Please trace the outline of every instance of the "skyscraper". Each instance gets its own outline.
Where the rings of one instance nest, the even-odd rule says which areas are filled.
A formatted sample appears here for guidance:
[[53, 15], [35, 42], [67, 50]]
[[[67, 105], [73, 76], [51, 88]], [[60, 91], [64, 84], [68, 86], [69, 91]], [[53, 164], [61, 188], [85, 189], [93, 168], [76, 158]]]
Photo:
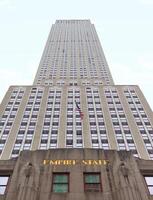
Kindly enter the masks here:
[[115, 85], [96, 32], [93, 24], [88, 20], [57, 20], [51, 29], [39, 66], [33, 85], [29, 86], [11, 86], [5, 96], [0, 107], [0, 147], [1, 159], [7, 159], [18, 156], [21, 150], [28, 150], [66, 148], [88, 148], [105, 149], [128, 150], [132, 151], [135, 156], [146, 159], [153, 159], [153, 114], [146, 100], [138, 86], [134, 85]]

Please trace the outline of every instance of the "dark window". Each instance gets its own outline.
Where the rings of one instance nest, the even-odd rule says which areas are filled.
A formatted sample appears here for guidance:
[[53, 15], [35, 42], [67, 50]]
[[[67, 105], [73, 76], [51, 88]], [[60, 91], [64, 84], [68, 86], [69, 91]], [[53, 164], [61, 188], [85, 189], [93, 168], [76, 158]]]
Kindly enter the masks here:
[[21, 144], [22, 142], [22, 140], [18, 140], [18, 138], [15, 143], [17, 144]]
[[128, 123], [126, 122], [122, 122], [122, 125], [128, 125]]
[[99, 125], [104, 125], [104, 122], [98, 122]]
[[32, 118], [37, 118], [37, 115], [32, 115]]
[[[34, 130], [29, 130], [28, 129], [27, 134], [34, 134]], [[34, 121], [33, 123], [35, 123]]]
[[144, 142], [150, 144], [150, 140], [148, 139], [144, 139]]
[[130, 130], [124, 130], [124, 133], [127, 134], [131, 134]]
[[91, 127], [92, 125], [96, 125], [96, 122], [90, 122]]
[[13, 108], [12, 111], [17, 111], [17, 108]]
[[57, 142], [57, 140], [55, 139], [51, 139], [50, 142], [52, 144], [56, 144]]
[[153, 134], [153, 130], [149, 130], [147, 131], [151, 134]]
[[150, 194], [153, 195], [153, 176], [146, 175], [148, 176], [144, 176], [148, 189]]
[[111, 117], [112, 118], [117, 118], [117, 115], [116, 114], [112, 114]]
[[82, 135], [82, 130], [77, 130], [76, 133], [78, 135]]
[[139, 118], [139, 114], [135, 114], [133, 115], [135, 118]]
[[116, 110], [114, 109], [116, 108], [111, 108], [110, 106], [109, 110], [112, 111]]
[[153, 150], [152, 149], [148, 149], [148, 153], [151, 154], [153, 154]]
[[26, 111], [30, 111], [32, 109], [30, 108], [26, 108]]
[[53, 102], [49, 102], [46, 104], [53, 104]]
[[77, 144], [82, 144], [82, 139], [77, 139]]
[[19, 105], [21, 103], [19, 102], [15, 102], [15, 105]]
[[122, 131], [120, 130], [115, 130], [115, 134], [122, 134]]
[[73, 140], [69, 139], [66, 140], [66, 145], [73, 145]]
[[140, 110], [142, 111], [144, 109], [141, 107], [137, 109]]
[[100, 130], [100, 134], [106, 134], [106, 130]]
[[124, 114], [120, 114], [119, 117], [121, 118], [125, 118], [125, 115]]
[[19, 134], [24, 134], [25, 132], [25, 130], [19, 130], [18, 134], [21, 135]]
[[69, 174], [67, 173], [55, 173], [57, 174], [53, 174], [52, 189], [53, 192], [58, 193], [65, 193], [69, 191]]
[[73, 115], [67, 115], [67, 118], [73, 118]]
[[42, 134], [49, 134], [49, 130], [44, 130], [43, 129]]
[[136, 122], [138, 126], [139, 125], [143, 125], [142, 122]]
[[4, 124], [4, 122], [0, 122], [0, 126], [3, 126]]
[[49, 111], [52, 111], [52, 108], [48, 108], [45, 110]]
[[25, 140], [25, 144], [31, 144], [32, 140]]
[[151, 125], [150, 122], [145, 122], [145, 125]]
[[3, 115], [2, 118], [7, 118], [7, 115]]
[[51, 118], [51, 115], [45, 115], [45, 118]]
[[48, 140], [42, 139], [41, 140], [42, 145], [43, 144], [47, 144]]
[[102, 138], [101, 143], [107, 143], [108, 145], [108, 140], [107, 139], [103, 139]]
[[10, 111], [10, 108], [6, 108], [5, 111]]
[[9, 178], [9, 176], [2, 175], [4, 176], [0, 175], [0, 194], [2, 194], [2, 196], [5, 192]]
[[98, 144], [98, 139], [92, 139], [92, 143], [94, 144]]
[[124, 143], [124, 140], [123, 139], [119, 139], [116, 141], [120, 144]]
[[71, 130], [67, 130], [67, 134], [73, 134], [73, 131]]
[[21, 122], [21, 126], [26, 126], [27, 124], [27, 122]]
[[54, 108], [54, 111], [59, 111], [61, 109], [59, 108]]
[[81, 122], [76, 122], [76, 126], [81, 126]]
[[29, 118], [29, 115], [24, 115], [23, 118]]
[[84, 188], [85, 192], [101, 192], [101, 184], [100, 173], [85, 173], [84, 176]]
[[119, 107], [116, 109], [120, 111], [124, 109]]
[[10, 118], [15, 118], [15, 115], [10, 115]]
[[103, 109], [99, 108], [96, 108], [96, 111], [101, 111]]
[[135, 144], [134, 143], [133, 139], [128, 139], [127, 142], [131, 144]]
[[59, 115], [53, 115], [53, 118], [59, 118]]
[[146, 131], [144, 130], [140, 130], [141, 135], [142, 134], [146, 134]]
[[3, 132], [4, 136], [6, 133], [6, 136], [9, 132], [9, 130], [4, 130]]
[[68, 127], [69, 126], [72, 126], [73, 124], [73, 122], [67, 122]]
[[39, 105], [41, 103], [36, 101], [35, 104], [35, 105]]
[[33, 108], [33, 111], [39, 111], [39, 108]]
[[73, 111], [73, 108], [67, 108], [68, 111]]
[[119, 122], [113, 122], [113, 125], [119, 125]]
[[50, 122], [44, 122], [44, 126], [49, 126], [50, 124]]
[[103, 116], [104, 115], [100, 114], [96, 116], [99, 118], [103, 118]]
[[0, 143], [1, 144], [5, 144], [6, 140], [2, 140], [1, 138]]
[[18, 155], [19, 154], [19, 150], [15, 150], [15, 148], [12, 152], [12, 154], [14, 154]]
[[36, 122], [30, 122], [30, 126], [35, 126], [36, 124]]
[[95, 115], [89, 115], [89, 118], [95, 118]]
[[28, 106], [29, 105], [33, 104], [33, 102], [28, 102]]
[[59, 132], [57, 130], [53, 130], [52, 129], [51, 134], [57, 134]]
[[97, 130], [91, 130], [91, 134], [97, 134]]
[[94, 108], [88, 108], [89, 111], [94, 111]]

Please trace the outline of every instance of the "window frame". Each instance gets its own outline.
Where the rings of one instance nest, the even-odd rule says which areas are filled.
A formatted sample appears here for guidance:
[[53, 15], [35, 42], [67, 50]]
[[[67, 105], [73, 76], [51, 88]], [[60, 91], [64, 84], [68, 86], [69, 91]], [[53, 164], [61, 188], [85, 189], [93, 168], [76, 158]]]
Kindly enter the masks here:
[[[145, 182], [145, 184], [150, 195], [152, 195], [153, 196], [153, 191], [152, 194], [150, 193], [149, 187], [152, 187], [153, 188], [153, 183], [152, 183], [152, 185], [148, 185], [148, 183], [147, 183], [146, 179], [145, 179], [146, 177], [152, 177], [153, 180], [153, 174], [143, 174], [143, 177]], [[152, 182], [153, 182], [153, 181]]]
[[9, 185], [11, 176], [11, 173], [7, 172], [9, 173], [0, 172], [0, 177], [8, 177], [8, 179], [6, 185], [1, 185], [1, 184], [0, 182], [0, 187], [5, 187], [4, 193], [2, 195], [0, 192], [0, 196], [3, 195], [5, 195], [8, 190]]
[[[66, 193], [68, 193], [70, 188], [70, 176], [69, 172], [54, 172], [52, 175], [52, 188], [51, 189], [53, 193], [61, 194]], [[57, 192], [53, 191], [54, 185], [55, 184], [60, 184], [58, 185], [67, 184], [68, 188], [67, 186], [68, 189], [67, 192]], [[62, 181], [62, 183], [58, 182], [60, 183], [54, 183], [54, 177], [57, 175], [66, 175], [67, 176], [67, 180], [69, 181], [63, 183]]]
[[[101, 174], [100, 172], [84, 172], [83, 175], [83, 179], [84, 183], [83, 181], [84, 185], [84, 192], [102, 192], [102, 187]], [[86, 183], [85, 179], [86, 175], [98, 175], [99, 177], [99, 182], [97, 183]], [[88, 191], [86, 188], [86, 184], [90, 184], [99, 185], [100, 186], [99, 189], [101, 190], [97, 191]]]

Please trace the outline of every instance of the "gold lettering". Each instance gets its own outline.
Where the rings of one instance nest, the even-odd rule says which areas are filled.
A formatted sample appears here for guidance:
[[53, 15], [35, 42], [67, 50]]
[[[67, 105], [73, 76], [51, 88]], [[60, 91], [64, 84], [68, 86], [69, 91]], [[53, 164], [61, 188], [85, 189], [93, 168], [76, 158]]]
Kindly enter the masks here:
[[49, 164], [50, 160], [44, 160], [43, 163], [45, 165]]
[[107, 165], [109, 162], [109, 160], [103, 160], [103, 165]]
[[48, 164], [53, 165], [58, 165], [58, 160], [50, 160], [50, 163]]
[[87, 165], [88, 165], [88, 162], [86, 160], [82, 160], [82, 164]]
[[66, 165], [75, 165], [76, 161], [75, 163], [75, 160], [63, 160], [63, 164]]
[[92, 165], [92, 160], [88, 160], [88, 165]]
[[46, 165], [50, 164], [51, 165], [74, 165], [78, 164], [89, 165], [94, 165], [92, 166], [97, 165], [107, 165], [109, 162], [109, 160], [43, 160], [43, 164]]
[[93, 160], [92, 165], [99, 165], [99, 160]]

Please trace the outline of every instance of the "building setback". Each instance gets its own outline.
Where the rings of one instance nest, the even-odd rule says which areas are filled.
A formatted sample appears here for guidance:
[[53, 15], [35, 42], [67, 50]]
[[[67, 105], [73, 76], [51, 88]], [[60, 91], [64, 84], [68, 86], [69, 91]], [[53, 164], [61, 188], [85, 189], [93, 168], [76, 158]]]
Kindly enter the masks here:
[[153, 113], [141, 91], [137, 85], [115, 85], [106, 60], [94, 26], [89, 20], [57, 20], [51, 29], [39, 66], [32, 86], [10, 86], [0, 106], [0, 195], [0, 199], [34, 200], [65, 199], [93, 199], [96, 195], [96, 199], [113, 200], [129, 199], [137, 200], [141, 199], [144, 200], [151, 199], [151, 194], [153, 194], [153, 156]]
[[[153, 192], [153, 177], [150, 177], [150, 173], [152, 172], [153, 160], [143, 160], [132, 156], [131, 152], [110, 150], [94, 149], [65, 149], [28, 151], [23, 151], [18, 158], [2, 161], [0, 161], [0, 171], [3, 172], [3, 179], [9, 178], [8, 184], [6, 190], [5, 200], [65, 200], [87, 200], [85, 199], [94, 200], [92, 199], [101, 200], [149, 200], [153, 199], [149, 192]], [[148, 189], [147, 187], [146, 180], [148, 184]]]

